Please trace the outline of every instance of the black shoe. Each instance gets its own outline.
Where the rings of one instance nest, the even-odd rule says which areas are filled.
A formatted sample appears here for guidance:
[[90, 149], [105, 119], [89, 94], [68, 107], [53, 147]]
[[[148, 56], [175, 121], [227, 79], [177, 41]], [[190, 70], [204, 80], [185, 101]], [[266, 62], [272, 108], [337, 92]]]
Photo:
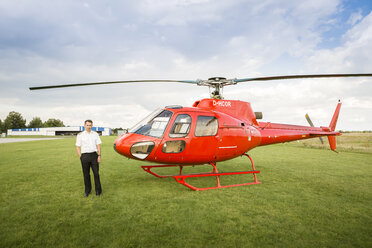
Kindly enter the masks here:
[[89, 193], [84, 193], [84, 197], [88, 197], [89, 195]]
[[96, 196], [101, 196], [102, 193], [96, 193]]

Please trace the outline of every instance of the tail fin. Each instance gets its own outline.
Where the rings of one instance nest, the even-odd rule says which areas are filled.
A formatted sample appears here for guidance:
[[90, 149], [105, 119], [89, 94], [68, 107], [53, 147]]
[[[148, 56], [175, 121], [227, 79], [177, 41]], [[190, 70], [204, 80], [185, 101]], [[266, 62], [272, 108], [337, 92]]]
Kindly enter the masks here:
[[332, 119], [330, 123], [329, 127], [331, 131], [335, 131], [336, 126], [340, 110], [341, 106], [342, 103], [339, 101], [341, 100], [339, 100], [335, 111]]
[[[338, 118], [342, 102], [341, 104], [340, 99], [339, 101], [331, 121], [329, 127], [331, 131], [335, 131]], [[336, 147], [336, 140], [335, 136], [328, 136], [328, 140], [330, 145], [331, 150], [334, 151], [335, 151]]]

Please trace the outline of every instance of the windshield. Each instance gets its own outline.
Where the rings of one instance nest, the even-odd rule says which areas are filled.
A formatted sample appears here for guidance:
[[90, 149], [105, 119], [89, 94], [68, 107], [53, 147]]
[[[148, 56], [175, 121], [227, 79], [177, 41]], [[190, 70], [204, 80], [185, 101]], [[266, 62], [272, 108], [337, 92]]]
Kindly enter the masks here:
[[168, 124], [173, 113], [170, 111], [161, 109], [157, 109], [152, 113], [132, 128], [129, 131], [129, 133], [133, 133], [160, 138], [163, 134]]

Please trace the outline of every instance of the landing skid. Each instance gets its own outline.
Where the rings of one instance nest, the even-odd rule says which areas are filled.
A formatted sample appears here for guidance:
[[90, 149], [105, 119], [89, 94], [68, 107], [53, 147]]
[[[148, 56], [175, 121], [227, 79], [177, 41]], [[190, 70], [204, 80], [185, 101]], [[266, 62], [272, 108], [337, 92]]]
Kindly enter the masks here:
[[[183, 174], [182, 176], [182, 171], [184, 166], [189, 166], [191, 165], [155, 165], [141, 166], [143, 170], [155, 176], [160, 178], [173, 177], [179, 183], [193, 190], [198, 191], [213, 189], [232, 187], [242, 186], [247, 185], [258, 184], [262, 183], [257, 180], [257, 173], [261, 173], [255, 169], [254, 163], [251, 157], [247, 154], [242, 154], [249, 158], [251, 162], [253, 171], [228, 172], [219, 173], [216, 166], [216, 163], [209, 163], [213, 168], [212, 172], [208, 173]], [[240, 175], [242, 174], [253, 174], [254, 178], [254, 182], [245, 183], [228, 185], [220, 185], [220, 176], [233, 175]], [[191, 178], [206, 177], [210, 177], [212, 176], [216, 177], [217, 182], [217, 186], [213, 187], [209, 187], [201, 188], [194, 186], [186, 182], [186, 179]], [[178, 175], [161, 175], [152, 171], [153, 167], [154, 168], [177, 167], [177, 166], [180, 168]]]

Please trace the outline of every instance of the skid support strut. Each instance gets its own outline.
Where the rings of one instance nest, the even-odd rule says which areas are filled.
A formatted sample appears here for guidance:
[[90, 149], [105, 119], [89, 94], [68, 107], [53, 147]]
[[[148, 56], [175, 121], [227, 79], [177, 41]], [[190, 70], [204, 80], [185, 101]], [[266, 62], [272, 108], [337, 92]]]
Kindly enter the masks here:
[[160, 178], [171, 177], [176, 176], [174, 175], [161, 175], [151, 170], [151, 169], [156, 168], [176, 167], [178, 166], [180, 167], [179, 174], [180, 175], [182, 175], [182, 170], [184, 166], [193, 166], [191, 165], [150, 165], [148, 166], [141, 166], [142, 169], [147, 172], [155, 176]]
[[[257, 173], [261, 173], [255, 169], [254, 163], [251, 157], [247, 154], [242, 154], [249, 158], [251, 162], [253, 171], [226, 172], [219, 173], [216, 166], [216, 163], [209, 163], [213, 168], [212, 172], [206, 173], [186, 174], [182, 175], [182, 171], [183, 167], [189, 165], [164, 165], [142, 166], [143, 170], [155, 176], [160, 178], [169, 177], [173, 177], [179, 183], [193, 190], [198, 191], [213, 189], [232, 187], [242, 186], [247, 185], [257, 184], [262, 183], [257, 180]], [[220, 180], [220, 176], [233, 175], [241, 175], [244, 174], [253, 174], [254, 178], [254, 182], [245, 183], [229, 185], [221, 185]], [[217, 186], [213, 187], [208, 187], [200, 188], [192, 185], [185, 180], [191, 178], [208, 177], [212, 177], [216, 177], [217, 182]], [[151, 169], [156, 168], [175, 167], [179, 166], [180, 170], [178, 175], [161, 175], [152, 171]]]

